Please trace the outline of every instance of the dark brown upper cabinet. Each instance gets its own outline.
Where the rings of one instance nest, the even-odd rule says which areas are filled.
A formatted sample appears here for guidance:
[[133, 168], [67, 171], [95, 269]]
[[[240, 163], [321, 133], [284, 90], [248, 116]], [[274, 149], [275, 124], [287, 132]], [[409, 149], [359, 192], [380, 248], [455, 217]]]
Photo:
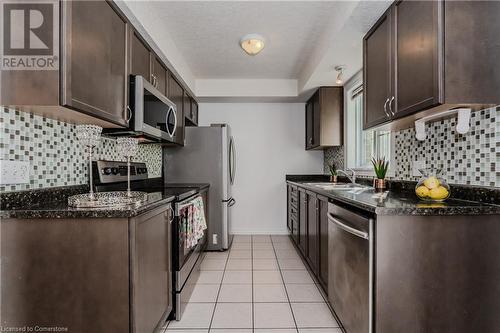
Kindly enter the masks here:
[[443, 36], [442, 29], [442, 18], [443, 12], [442, 3], [435, 1], [403, 1], [395, 4], [393, 8], [394, 26], [396, 31], [395, 42], [395, 82], [397, 94], [393, 93], [388, 106], [390, 113], [396, 117], [401, 117], [428, 108], [438, 105], [442, 102], [443, 92], [439, 85], [442, 80], [442, 72], [440, 62], [441, 45]]
[[184, 128], [185, 124], [184, 108], [184, 90], [182, 86], [175, 78], [170, 72], [168, 78], [168, 92], [167, 97], [176, 105], [177, 111], [177, 127], [175, 135], [175, 143], [182, 145], [184, 145]]
[[154, 54], [155, 53], [151, 53], [151, 78], [153, 82], [153, 84], [162, 94], [166, 95], [167, 91], [167, 71], [166, 69], [160, 61]]
[[315, 149], [322, 149], [333, 146], [342, 145], [343, 141], [343, 87], [320, 87], [307, 102], [305, 108], [305, 116], [306, 129], [305, 146], [306, 150]]
[[62, 56], [61, 105], [107, 120], [119, 125], [127, 126], [128, 85], [127, 80], [127, 21], [113, 7], [110, 3], [103, 1], [70, 1], [68, 2], [61, 2], [63, 17], [61, 28], [62, 46], [61, 52]]
[[139, 75], [143, 77], [152, 84], [151, 67], [150, 55], [150, 51], [147, 45], [140, 36], [135, 30], [131, 29], [131, 39], [130, 43], [131, 47], [130, 64], [130, 74], [135, 75]]
[[[191, 98], [185, 90], [184, 92], [183, 99], [184, 107], [183, 107], [185, 119], [191, 121], [192, 117]], [[186, 124], [188, 123], [187, 121]]]
[[365, 128], [384, 123], [390, 120], [390, 116], [387, 110], [387, 104], [393, 90], [391, 76], [392, 69], [391, 46], [391, 28], [392, 22], [391, 9], [389, 9], [377, 22], [373, 28], [368, 32], [363, 41], [364, 49], [363, 55], [364, 63], [363, 81], [364, 85], [364, 126]]
[[134, 30], [130, 33], [131, 37], [130, 66], [131, 67], [130, 72], [133, 75], [141, 75], [163, 94], [167, 95], [167, 69], [158, 58], [150, 49], [140, 35]]
[[412, 1], [404, 0], [395, 2], [364, 37], [364, 89], [365, 93], [364, 116], [364, 129], [369, 128], [402, 118], [412, 121], [418, 117], [417, 113], [426, 110], [425, 114], [431, 114], [435, 111], [459, 107], [482, 108], [500, 103], [500, 69], [495, 65], [500, 55], [500, 51], [496, 38], [500, 32], [500, 23], [496, 16], [500, 11], [500, 3], [483, 1]]
[[184, 101], [185, 105], [184, 109], [186, 124], [186, 126], [197, 126], [198, 124], [198, 105], [194, 99], [186, 93]]
[[[56, 11], [60, 20], [56, 30], [50, 33], [58, 34], [60, 42], [57, 67], [52, 70], [2, 70], [0, 74], [0, 105], [16, 108], [21, 111], [36, 113], [49, 118], [71, 123], [95, 124], [107, 128], [126, 128], [131, 115], [129, 104], [130, 75], [141, 75], [167, 96], [172, 90], [177, 100], [176, 104], [180, 114], [178, 125], [179, 141], [183, 136], [184, 117], [183, 113], [183, 87], [178, 79], [173, 76], [159, 55], [154, 52], [119, 9], [112, 1], [98, 0], [94, 1], [61, 1], [56, 3]], [[174, 88], [170, 89], [168, 85], [173, 79], [177, 84]]]
[[196, 127], [198, 124], [199, 108], [198, 104], [194, 98], [191, 98], [191, 102], [192, 120], [193, 123]]

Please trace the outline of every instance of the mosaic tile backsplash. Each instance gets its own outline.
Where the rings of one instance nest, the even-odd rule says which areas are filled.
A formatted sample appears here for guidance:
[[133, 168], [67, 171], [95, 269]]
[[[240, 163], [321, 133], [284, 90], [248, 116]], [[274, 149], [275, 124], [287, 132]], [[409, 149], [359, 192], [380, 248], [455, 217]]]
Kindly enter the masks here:
[[[471, 185], [494, 187], [500, 187], [500, 107], [471, 112], [470, 131], [464, 135], [456, 134], [456, 118], [442, 120], [426, 124], [427, 139], [419, 142], [415, 137], [415, 128], [402, 130], [395, 133], [394, 154], [394, 176], [388, 178], [402, 180], [412, 180], [416, 181], [420, 178], [413, 176], [412, 167], [413, 161], [425, 159], [427, 168], [431, 166], [442, 168], [444, 172], [444, 177], [450, 184]], [[328, 174], [328, 164], [335, 161], [342, 169], [344, 164], [344, 152], [343, 147], [334, 147], [324, 151], [324, 171]]]
[[[0, 160], [30, 161], [30, 178], [27, 184], [0, 185], [0, 191], [10, 191], [62, 186], [86, 184], [88, 175], [88, 161], [85, 157], [83, 148], [78, 142], [75, 135], [75, 125], [70, 124], [2, 107], [0, 111]], [[162, 150], [160, 145], [139, 145], [138, 155], [134, 157], [133, 161], [147, 163], [149, 177], [160, 177], [162, 170]], [[100, 145], [94, 151], [94, 159], [109, 160], [115, 160], [119, 161], [124, 159], [118, 152], [114, 139], [102, 137]]]

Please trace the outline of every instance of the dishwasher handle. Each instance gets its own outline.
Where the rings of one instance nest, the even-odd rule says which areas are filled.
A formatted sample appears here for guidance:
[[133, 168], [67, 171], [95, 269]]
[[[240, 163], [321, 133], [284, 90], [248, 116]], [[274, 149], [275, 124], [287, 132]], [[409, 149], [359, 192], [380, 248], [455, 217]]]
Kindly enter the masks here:
[[334, 216], [330, 213], [328, 213], [328, 219], [340, 228], [349, 233], [361, 238], [368, 240], [370, 235], [366, 232], [357, 229], [347, 225]]

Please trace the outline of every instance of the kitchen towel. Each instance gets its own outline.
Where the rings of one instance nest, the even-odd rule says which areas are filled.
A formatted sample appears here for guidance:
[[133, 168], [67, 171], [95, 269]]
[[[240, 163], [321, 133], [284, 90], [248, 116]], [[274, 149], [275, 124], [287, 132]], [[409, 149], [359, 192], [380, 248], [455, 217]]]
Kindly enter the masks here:
[[204, 205], [201, 196], [198, 196], [190, 202], [190, 205], [186, 207], [184, 218], [185, 216], [186, 220], [186, 238], [185, 247], [188, 249], [193, 247], [197, 245], [199, 240], [204, 237], [204, 231], [207, 227], [204, 209]]

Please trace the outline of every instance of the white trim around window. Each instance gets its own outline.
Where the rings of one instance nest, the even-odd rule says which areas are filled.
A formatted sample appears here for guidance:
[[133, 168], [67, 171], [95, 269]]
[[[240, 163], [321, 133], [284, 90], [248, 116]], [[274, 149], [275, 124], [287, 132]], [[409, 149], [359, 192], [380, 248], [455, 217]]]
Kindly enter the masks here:
[[[349, 128], [352, 128], [352, 123], [348, 125], [348, 117], [345, 112], [344, 116], [344, 169], [350, 168], [356, 171], [357, 174], [361, 176], [376, 176], [373, 170], [370, 166], [362, 167], [352, 167], [353, 158], [355, 161], [359, 159], [349, 155], [350, 151], [346, 148], [351, 147], [349, 141], [353, 139], [353, 133], [349, 132]], [[344, 84], [344, 112], [348, 110], [349, 103], [351, 99], [351, 92], [362, 88], [363, 77], [362, 74], [362, 69]], [[394, 155], [395, 147], [395, 136], [392, 131], [390, 134], [390, 167], [387, 176], [391, 177], [395, 175], [395, 153]], [[352, 155], [352, 148], [351, 153]]]

